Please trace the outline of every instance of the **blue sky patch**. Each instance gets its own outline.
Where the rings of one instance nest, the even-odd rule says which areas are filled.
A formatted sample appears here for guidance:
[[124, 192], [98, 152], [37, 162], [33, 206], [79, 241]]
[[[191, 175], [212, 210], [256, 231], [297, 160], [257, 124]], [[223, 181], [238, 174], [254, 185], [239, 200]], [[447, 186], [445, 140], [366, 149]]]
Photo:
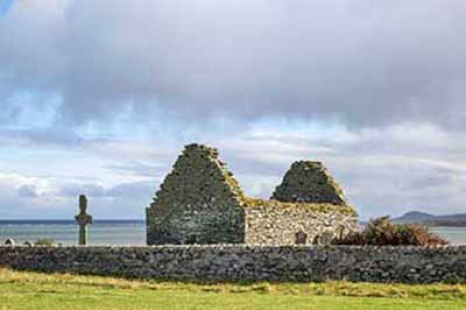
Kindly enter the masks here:
[[15, 1], [16, 0], [0, 0], [0, 18], [6, 15], [12, 6]]

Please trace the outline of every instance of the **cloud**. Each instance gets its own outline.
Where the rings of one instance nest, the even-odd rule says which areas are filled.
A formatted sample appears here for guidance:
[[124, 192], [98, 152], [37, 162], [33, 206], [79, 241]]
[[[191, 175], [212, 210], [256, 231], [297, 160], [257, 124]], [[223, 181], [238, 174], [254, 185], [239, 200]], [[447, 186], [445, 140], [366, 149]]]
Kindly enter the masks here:
[[80, 136], [74, 132], [69, 130], [60, 130], [56, 128], [25, 128], [23, 129], [0, 129], [0, 138], [9, 142], [32, 146], [32, 145], [44, 147], [56, 147], [71, 146], [75, 147], [84, 145], [86, 139]]
[[104, 186], [100, 184], [68, 184], [63, 187], [59, 191], [58, 195], [66, 197], [78, 197], [78, 196], [83, 194], [91, 196], [98, 198], [107, 196], [106, 195], [106, 190]]
[[[0, 218], [5, 219], [26, 219], [40, 217], [41, 214], [46, 214], [56, 207], [56, 201], [49, 200], [50, 195], [52, 195], [55, 189], [53, 183], [43, 178], [23, 175], [16, 173], [4, 173], [0, 171]], [[37, 205], [38, 204], [43, 206], [41, 212], [38, 212]]]
[[24, 176], [17, 174], [0, 174], [0, 218], [5, 219], [73, 219], [77, 209], [77, 199], [79, 195], [85, 194], [89, 197], [90, 205], [89, 211], [98, 218], [105, 219], [132, 218], [140, 219], [144, 217], [145, 208], [150, 202], [158, 186], [156, 182], [146, 181], [119, 183], [113, 186], [86, 182], [58, 182], [52, 178]]
[[53, 185], [48, 180], [36, 177], [25, 176], [15, 173], [0, 173], [0, 186], [12, 192], [32, 192], [35, 194], [30, 196], [34, 196], [45, 195], [53, 191]]
[[148, 181], [141, 181], [143, 182], [127, 183], [120, 184], [108, 190], [107, 194], [109, 197], [126, 199], [129, 197], [138, 197], [137, 202], [141, 202], [144, 201], [143, 205], [149, 204], [151, 199], [154, 195], [155, 191], [159, 186], [159, 184], [154, 184]]
[[298, 3], [286, 1], [245, 0], [203, 1], [164, 0], [155, 2], [114, 0], [48, 1], [21, 1], [9, 17], [1, 21], [0, 34], [0, 65], [5, 68], [0, 88], [4, 97], [9, 97], [24, 89], [32, 89], [59, 94], [62, 99], [58, 118], [78, 124], [92, 120], [112, 119], [123, 113], [148, 118], [148, 112], [162, 108], [193, 121], [216, 115], [234, 116], [241, 120], [255, 120], [264, 116], [288, 115], [292, 117], [337, 119], [354, 126], [375, 126], [410, 120], [439, 124], [450, 128], [463, 129], [466, 70], [465, 53], [466, 45], [461, 35], [466, 23], [466, 4], [460, 0], [439, 3], [435, 0], [402, 2], [398, 1], [376, 5], [366, 0], [332, 0]]
[[[104, 0], [29, 0], [18, 1], [0, 21], [0, 138], [2, 150], [0, 159], [0, 216], [30, 215], [72, 218], [76, 210], [76, 196], [84, 191], [92, 197], [92, 209], [98, 217], [139, 217], [184, 144], [196, 141], [216, 146], [248, 194], [268, 198], [293, 160], [303, 159], [322, 160], [347, 190], [350, 200], [365, 217], [391, 212], [395, 214], [418, 208], [439, 214], [464, 209], [466, 186], [465, 102], [466, 96], [466, 44], [462, 37], [466, 22], [466, 2], [458, 0], [440, 2], [435, 0], [393, 1], [375, 4], [368, 0], [322, 0], [310, 2], [250, 0], [195, 1], [177, 0], [146, 1]], [[17, 206], [17, 211], [7, 212], [10, 205]]]
[[147, 164], [142, 162], [136, 161], [131, 161], [125, 164], [109, 165], [108, 168], [116, 173], [122, 173], [139, 176], [149, 177], [153, 178], [159, 176], [160, 176], [160, 170], [164, 168], [164, 165], [160, 163], [154, 164]]
[[36, 198], [38, 195], [36, 188], [32, 185], [23, 185], [23, 186], [19, 188], [18, 192], [20, 197], [29, 198]]
[[[343, 127], [309, 123], [297, 123], [281, 125], [274, 128], [271, 124], [278, 124], [271, 121], [268, 125], [261, 123], [238, 132], [227, 139], [209, 133], [199, 137], [209, 144], [219, 148], [221, 159], [226, 162], [248, 195], [265, 198], [269, 197], [293, 161], [298, 160], [321, 160], [346, 191], [350, 201], [359, 211], [363, 219], [389, 213], [396, 216], [413, 209], [439, 214], [461, 212], [466, 200], [466, 170], [465, 145], [457, 142], [460, 137], [456, 132], [451, 132], [435, 126], [422, 124], [410, 125], [406, 124], [383, 128], [367, 128], [359, 130]], [[65, 176], [57, 177], [45, 173], [52, 170], [50, 163], [44, 164], [44, 176], [26, 176], [16, 173], [0, 173], [0, 201], [18, 206], [22, 213], [41, 217], [60, 218], [70, 218], [76, 211], [76, 197], [83, 192], [90, 197], [92, 213], [98, 218], [143, 218], [145, 206], [149, 204], [164, 177], [169, 171], [182, 147], [182, 141], [178, 146], [165, 148], [158, 156], [148, 157], [146, 152], [132, 152], [130, 156], [118, 153], [96, 153], [94, 148], [84, 149], [83, 162], [72, 160], [67, 164], [78, 170], [62, 170]], [[152, 149], [152, 141], [137, 143], [142, 150]], [[120, 142], [119, 149], [131, 148], [133, 144], [129, 142]], [[11, 218], [12, 214], [6, 214], [7, 207], [2, 203], [3, 216]], [[91, 161], [90, 152], [97, 158]]]
[[355, 205], [363, 218], [378, 216], [385, 214], [400, 215], [404, 212], [416, 209], [439, 214], [460, 212], [464, 207], [466, 183], [466, 159], [464, 155], [466, 144], [460, 143], [461, 135], [431, 125], [419, 124], [405, 124], [382, 128], [368, 128], [357, 130], [342, 127], [327, 130], [330, 126], [320, 128], [315, 126], [295, 123], [295, 127], [287, 126], [287, 131], [279, 127], [274, 130], [270, 127], [253, 128], [226, 140], [217, 141], [220, 146], [221, 156], [225, 158], [247, 193], [267, 198], [294, 160], [322, 160], [346, 191], [350, 202]]

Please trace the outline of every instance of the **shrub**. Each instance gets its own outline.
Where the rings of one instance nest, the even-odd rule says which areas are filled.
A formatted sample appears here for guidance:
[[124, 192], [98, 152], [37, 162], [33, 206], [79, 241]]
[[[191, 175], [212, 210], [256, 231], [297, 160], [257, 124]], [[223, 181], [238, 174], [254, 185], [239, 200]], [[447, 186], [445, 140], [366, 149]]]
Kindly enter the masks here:
[[375, 219], [369, 222], [364, 231], [349, 234], [341, 239], [336, 240], [334, 243], [338, 245], [353, 245], [394, 246], [424, 246], [447, 245], [447, 241], [439, 236], [430, 232], [426, 227], [418, 224], [396, 224], [391, 221], [390, 216]]
[[400, 243], [398, 232], [398, 226], [391, 221], [389, 217], [382, 217], [373, 220], [368, 224], [364, 232], [366, 243], [369, 245], [399, 245]]
[[351, 245], [360, 246], [367, 245], [367, 242], [364, 234], [360, 232], [353, 232], [348, 234], [342, 238], [333, 240], [332, 243], [335, 245]]
[[35, 246], [51, 247], [55, 245], [55, 241], [54, 239], [46, 238], [42, 238], [44, 239], [39, 239], [35, 242]]
[[408, 245], [422, 246], [433, 245], [447, 245], [448, 243], [446, 240], [437, 235], [432, 233], [427, 229], [423, 226], [418, 224], [409, 224], [405, 225], [399, 225], [398, 233], [401, 240], [401, 244]]

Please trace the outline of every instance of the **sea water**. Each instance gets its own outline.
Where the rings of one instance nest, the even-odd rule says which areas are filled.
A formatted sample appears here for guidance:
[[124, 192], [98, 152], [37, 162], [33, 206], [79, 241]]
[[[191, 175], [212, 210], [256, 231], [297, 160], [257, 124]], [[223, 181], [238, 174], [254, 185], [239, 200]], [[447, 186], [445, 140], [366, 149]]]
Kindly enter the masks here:
[[[15, 240], [19, 245], [26, 241], [30, 241], [34, 242], [42, 238], [53, 239], [57, 244], [70, 245], [74, 245], [77, 243], [78, 227], [73, 221], [0, 221], [0, 244], [4, 243], [6, 239], [11, 238]], [[145, 245], [146, 241], [146, 229], [144, 220], [120, 220], [122, 221], [100, 220], [89, 226], [90, 245]], [[453, 245], [466, 245], [466, 227], [433, 227], [431, 230], [450, 241]]]
[[447, 240], [453, 245], [466, 245], [466, 227], [433, 227], [429, 230], [443, 237]]
[[[35, 242], [39, 239], [53, 239], [57, 244], [70, 245], [77, 245], [78, 227], [73, 221], [0, 221], [0, 243], [4, 243], [6, 239], [11, 238], [15, 240], [17, 244], [21, 244], [27, 241]], [[145, 222], [136, 220], [107, 221], [96, 221], [89, 227], [90, 245], [144, 245], [146, 241]]]

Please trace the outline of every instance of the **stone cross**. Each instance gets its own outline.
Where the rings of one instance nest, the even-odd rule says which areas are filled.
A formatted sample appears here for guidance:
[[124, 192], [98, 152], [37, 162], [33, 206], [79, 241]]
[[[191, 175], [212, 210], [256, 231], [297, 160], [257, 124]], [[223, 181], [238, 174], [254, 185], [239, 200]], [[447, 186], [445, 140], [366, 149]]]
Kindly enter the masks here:
[[93, 223], [92, 222], [92, 216], [88, 214], [87, 213], [87, 209], [88, 203], [87, 198], [85, 195], [81, 195], [80, 197], [79, 195], [79, 207], [80, 213], [75, 217], [76, 221], [79, 226], [79, 228], [78, 245], [83, 246], [87, 245], [88, 237], [88, 225]]

